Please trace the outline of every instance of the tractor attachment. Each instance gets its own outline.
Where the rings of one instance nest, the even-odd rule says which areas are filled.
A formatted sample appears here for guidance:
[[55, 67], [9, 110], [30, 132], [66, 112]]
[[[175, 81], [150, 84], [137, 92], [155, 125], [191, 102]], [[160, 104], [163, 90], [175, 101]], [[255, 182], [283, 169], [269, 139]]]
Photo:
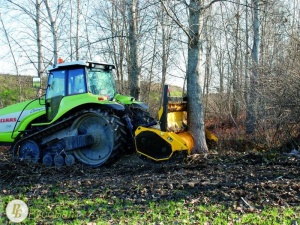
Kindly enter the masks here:
[[171, 158], [174, 152], [179, 151], [186, 151], [189, 155], [194, 144], [192, 135], [187, 132], [176, 133], [172, 132], [168, 132], [162, 131], [158, 129], [152, 128], [138, 127], [135, 133], [135, 140], [136, 148], [137, 152], [153, 160], [158, 161], [167, 160]]
[[[191, 152], [194, 145], [194, 139], [192, 135], [188, 132], [187, 127], [187, 99], [180, 97], [172, 97], [168, 96], [168, 85], [165, 85], [164, 90], [163, 101], [163, 105], [159, 111], [158, 115], [160, 124], [160, 129], [153, 128], [149, 127], [149, 128], [141, 126], [136, 129], [135, 134], [135, 142], [136, 150], [138, 153], [151, 159], [157, 161], [169, 160], [175, 152], [184, 151], [189, 155]], [[205, 131], [206, 139], [212, 142], [217, 142], [218, 138], [212, 133], [206, 129]]]

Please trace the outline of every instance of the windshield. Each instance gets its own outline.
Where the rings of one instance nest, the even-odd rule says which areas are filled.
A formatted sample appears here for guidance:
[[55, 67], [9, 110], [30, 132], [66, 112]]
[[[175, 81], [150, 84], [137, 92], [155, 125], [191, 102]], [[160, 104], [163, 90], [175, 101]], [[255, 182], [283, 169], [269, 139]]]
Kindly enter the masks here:
[[103, 95], [107, 96], [108, 99], [112, 99], [116, 93], [116, 88], [112, 70], [107, 70], [96, 68], [91, 68], [93, 69], [88, 69], [88, 80], [89, 92], [90, 92], [96, 95]]

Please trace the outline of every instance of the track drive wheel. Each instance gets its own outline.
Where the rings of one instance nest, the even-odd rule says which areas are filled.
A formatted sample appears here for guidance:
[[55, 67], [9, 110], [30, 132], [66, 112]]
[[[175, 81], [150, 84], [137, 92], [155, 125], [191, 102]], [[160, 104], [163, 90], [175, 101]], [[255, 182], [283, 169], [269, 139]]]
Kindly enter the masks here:
[[18, 156], [21, 161], [27, 161], [35, 163], [37, 163], [40, 157], [40, 150], [39, 145], [35, 142], [31, 140], [27, 140], [27, 141], [22, 142], [19, 147]]
[[84, 164], [89, 165], [95, 167], [99, 166], [105, 163], [112, 157], [115, 155], [116, 146], [115, 139], [117, 139], [116, 132], [111, 124], [109, 117], [102, 113], [94, 112], [87, 113], [80, 117], [72, 124], [71, 129], [72, 130], [77, 128], [79, 134], [91, 134], [95, 140], [93, 145], [74, 150], [74, 155], [78, 160]]

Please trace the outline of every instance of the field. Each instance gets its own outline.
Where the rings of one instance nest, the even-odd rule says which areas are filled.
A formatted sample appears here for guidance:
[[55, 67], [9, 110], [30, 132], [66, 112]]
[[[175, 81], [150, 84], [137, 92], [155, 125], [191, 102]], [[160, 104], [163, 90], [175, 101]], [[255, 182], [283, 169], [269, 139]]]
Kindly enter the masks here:
[[30, 99], [34, 99], [36, 96], [36, 89], [32, 88], [32, 77], [28, 76], [3, 75], [0, 74], [0, 109], [8, 105], [16, 103], [22, 101]]
[[[114, 162], [99, 168], [92, 168], [78, 164], [68, 167], [58, 168], [12, 161], [7, 148], [0, 147], [0, 224], [11, 224], [6, 215], [6, 205], [14, 199], [21, 199], [26, 203], [29, 209], [29, 214], [22, 224], [145, 224], [202, 224], [206, 225], [215, 224], [280, 224], [293, 225], [300, 224], [300, 158], [292, 155], [286, 155], [283, 151], [291, 151], [290, 145], [282, 145], [281, 150], [265, 150], [270, 148], [257, 142], [249, 141], [241, 135], [236, 135], [236, 131], [233, 125], [220, 120], [206, 121], [207, 126], [214, 128], [213, 132], [218, 136], [220, 141], [217, 148], [205, 157], [198, 155], [186, 158], [175, 158], [168, 162], [156, 163], [141, 158], [136, 154], [124, 155]], [[31, 87], [32, 83], [30, 77], [20, 83], [25, 85], [18, 89], [16, 76], [0, 76], [0, 108], [22, 100], [35, 98], [36, 90]], [[156, 105], [160, 95], [156, 92], [152, 105]], [[217, 111], [214, 104], [210, 104], [214, 117]], [[181, 90], [173, 89], [174, 95]], [[152, 108], [155, 113], [158, 109]], [[22, 99], [18, 97], [21, 92]]]
[[51, 168], [40, 165], [28, 165], [24, 163], [9, 162], [9, 156], [5, 150], [0, 156], [0, 188], [2, 203], [0, 214], [2, 209], [1, 224], [9, 224], [8, 220], [5, 215], [5, 207], [8, 202], [14, 199], [22, 199], [29, 206], [29, 215], [23, 224], [207, 224], [300, 224], [300, 158], [285, 155], [280, 153], [268, 152], [263, 153], [251, 151], [246, 153], [231, 152], [210, 154], [205, 158], [199, 156], [191, 158], [177, 159], [170, 162], [156, 163], [141, 159], [135, 154], [123, 156], [114, 163], [98, 168], [91, 168], [80, 165], [75, 165], [71, 167]]

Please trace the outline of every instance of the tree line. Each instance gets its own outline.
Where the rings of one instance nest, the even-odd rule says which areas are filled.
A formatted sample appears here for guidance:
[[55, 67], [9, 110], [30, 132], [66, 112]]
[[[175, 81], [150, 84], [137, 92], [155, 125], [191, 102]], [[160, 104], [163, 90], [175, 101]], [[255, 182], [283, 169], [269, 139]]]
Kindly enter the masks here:
[[251, 138], [270, 145], [275, 145], [287, 138], [295, 135], [299, 131], [298, 120], [300, 87], [299, 82], [299, 50], [300, 42], [299, 37], [300, 0], [274, 0], [237, 0], [233, 1], [225, 0], [109, 0], [105, 1], [97, 0], [25, 0], [7, 0], [0, 6], [1, 14], [1, 29], [0, 44], [4, 50], [1, 55], [2, 62], [8, 59], [12, 73], [19, 75], [29, 70], [42, 77], [48, 66], [56, 62], [59, 56], [68, 61], [83, 59], [93, 59], [112, 62], [116, 65], [116, 78], [120, 92], [130, 94], [136, 98], [146, 102], [150, 99], [152, 88], [160, 84], [159, 92], [165, 83], [181, 85], [189, 101], [188, 127], [196, 139], [195, 152], [207, 151], [204, 134], [204, 118], [214, 117], [232, 124], [235, 128], [237, 138], [244, 134]]

